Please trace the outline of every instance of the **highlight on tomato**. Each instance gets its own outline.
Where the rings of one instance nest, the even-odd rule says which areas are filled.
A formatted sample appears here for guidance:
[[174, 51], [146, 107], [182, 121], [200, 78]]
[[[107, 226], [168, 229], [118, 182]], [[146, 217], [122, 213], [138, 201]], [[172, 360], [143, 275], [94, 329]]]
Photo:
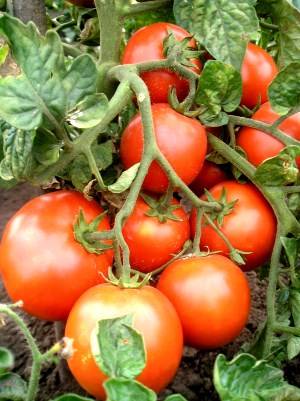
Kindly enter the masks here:
[[[188, 32], [179, 26], [170, 23], [162, 22], [158, 22], [144, 27], [135, 32], [128, 42], [123, 55], [122, 64], [134, 64], [149, 61], [158, 60], [162, 60], [166, 58], [163, 51], [164, 45], [164, 41], [170, 33], [174, 34], [176, 40], [180, 41], [191, 36]], [[178, 99], [182, 102], [189, 92], [189, 86], [188, 81], [175, 73], [168, 70], [161, 70], [154, 71], [148, 71], [140, 74], [147, 86], [153, 103], [168, 103], [168, 93], [171, 88], [175, 87]], [[196, 72], [200, 72], [201, 68], [201, 63], [199, 59], [192, 59], [191, 61], [194, 66], [192, 69]], [[196, 49], [196, 43], [193, 38], [189, 43], [189, 47]]]
[[270, 54], [260, 47], [252, 43], [248, 43], [248, 44], [243, 62], [241, 71], [242, 79], [242, 104], [250, 108], [255, 107], [259, 102], [264, 104], [268, 99], [268, 88], [273, 79], [275, 78], [278, 72], [278, 67]]
[[71, 371], [78, 382], [86, 391], [99, 399], [104, 400], [105, 396], [102, 384], [107, 378], [97, 366], [91, 352], [91, 335], [99, 320], [115, 318], [129, 314], [133, 316], [133, 327], [141, 333], [144, 339], [146, 354], [146, 365], [143, 371], [136, 379], [140, 382], [158, 392], [165, 388], [173, 378], [178, 368], [181, 359], [183, 348], [183, 337], [181, 324], [178, 316], [173, 306], [166, 296], [152, 286], [146, 286], [136, 289], [124, 289], [108, 284], [103, 284], [91, 288], [81, 296], [74, 306], [68, 318], [66, 325], [65, 335], [74, 340], [74, 355], [67, 361]]
[[[221, 223], [218, 223], [219, 228], [228, 239], [233, 247], [244, 252], [250, 252], [244, 256], [245, 264], [240, 266], [242, 270], [247, 271], [257, 268], [268, 261], [271, 254], [275, 239], [277, 223], [273, 210], [263, 196], [254, 185], [249, 183], [243, 184], [233, 181], [226, 181], [211, 188], [209, 192], [212, 197], [217, 200], [221, 200], [225, 193], [227, 205], [234, 202], [224, 216]], [[203, 218], [200, 246], [202, 250], [219, 251], [225, 256], [229, 256], [229, 250], [225, 242], [220, 236]], [[194, 208], [191, 215], [191, 227], [192, 235], [195, 236], [196, 220], [196, 212]], [[206, 199], [206, 195], [201, 198]], [[221, 217], [215, 215], [214, 218]]]
[[[87, 201], [83, 195], [75, 191], [61, 190], [36, 197], [24, 205], [9, 221], [5, 228], [0, 245], [0, 271], [6, 290], [13, 301], [23, 300], [25, 312], [44, 320], [65, 320], [75, 302], [81, 294], [91, 287], [104, 282], [104, 278], [113, 262], [113, 254], [111, 250], [107, 250], [100, 254], [90, 253], [74, 238], [73, 227], [81, 210], [88, 223], [104, 212], [96, 201]], [[108, 219], [105, 215], [99, 225], [98, 231], [110, 230], [110, 224]]]
[[182, 323], [185, 343], [198, 348], [211, 349], [223, 346], [236, 338], [244, 327], [248, 319], [250, 307], [250, 289], [245, 276], [238, 266], [225, 256], [215, 254], [206, 256], [193, 256], [179, 259], [169, 265], [160, 276], [157, 288], [167, 296], [174, 306]]
[[[237, 138], [237, 145], [243, 149], [246, 153], [247, 158], [253, 165], [257, 166], [263, 162], [268, 158], [275, 157], [285, 146], [282, 142], [270, 135], [262, 131], [249, 127], [242, 127], [238, 133]], [[284, 120], [279, 126], [279, 129], [289, 136], [300, 141], [300, 111]], [[266, 102], [253, 114], [252, 119], [270, 124], [275, 122], [280, 116], [276, 112], [272, 110], [270, 103]], [[300, 157], [297, 157], [297, 163], [300, 168]]]
[[136, 204], [133, 212], [126, 221], [122, 231], [130, 250], [130, 263], [133, 268], [142, 272], [148, 273], [161, 266], [168, 261], [181, 250], [186, 241], [190, 238], [190, 228], [188, 215], [183, 209], [175, 198], [173, 198], [169, 207], [161, 206], [157, 201], [157, 208], [153, 208], [144, 201], [142, 197], [139, 197]]
[[[155, 133], [158, 147], [172, 166], [178, 175], [186, 184], [190, 184], [194, 180], [201, 170], [205, 157], [207, 149], [207, 137], [206, 130], [199, 121], [192, 119], [181, 114], [172, 109], [168, 104], [153, 104], [152, 111]], [[137, 114], [128, 125], [124, 131], [121, 139], [120, 152], [121, 159], [126, 169], [141, 161], [143, 149], [143, 130], [140, 114]], [[158, 193], [162, 193], [167, 190], [169, 182], [167, 176], [157, 162], [153, 162], [150, 167], [143, 184], [143, 188], [150, 191]]]

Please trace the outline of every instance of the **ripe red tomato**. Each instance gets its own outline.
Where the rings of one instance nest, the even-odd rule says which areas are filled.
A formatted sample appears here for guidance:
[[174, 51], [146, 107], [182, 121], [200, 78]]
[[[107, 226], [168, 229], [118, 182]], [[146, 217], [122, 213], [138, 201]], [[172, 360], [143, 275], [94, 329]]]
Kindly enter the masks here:
[[[180, 27], [171, 23], [159, 22], [144, 27], [135, 32], [129, 41], [125, 49], [122, 62], [124, 64], [132, 64], [156, 60], [161, 60], [166, 58], [163, 53], [163, 42], [171, 31], [179, 42], [192, 35]], [[188, 81], [182, 78], [175, 73], [168, 70], [159, 70], [155, 71], [144, 72], [141, 76], [149, 89], [151, 99], [153, 103], [168, 103], [168, 92], [171, 87], [175, 87], [179, 101], [181, 101], [186, 97], [189, 91], [189, 86]], [[192, 63], [196, 66], [192, 69], [196, 72], [200, 72], [201, 66], [200, 60], [193, 59]], [[191, 39], [190, 44], [191, 48], [196, 48], [196, 42]]]
[[[13, 301], [23, 300], [25, 311], [39, 318], [49, 320], [65, 320], [78, 297], [89, 288], [104, 281], [101, 273], [106, 275], [113, 258], [112, 250], [99, 255], [89, 253], [74, 239], [73, 226], [81, 208], [88, 223], [104, 211], [95, 201], [88, 201], [78, 192], [62, 190], [37, 197], [25, 204], [11, 219], [6, 226], [0, 246], [0, 269], [5, 287]], [[99, 230], [110, 230], [109, 220], [105, 217], [99, 226]]]
[[[253, 165], [257, 166], [268, 158], [276, 156], [285, 146], [282, 142], [268, 134], [256, 129], [248, 127], [243, 127], [239, 132], [237, 136], [237, 145], [241, 147], [246, 153], [248, 159]], [[299, 112], [287, 118], [278, 128], [288, 135], [300, 141], [300, 112]], [[256, 120], [271, 124], [276, 121], [280, 116], [277, 113], [273, 111], [269, 102], [265, 102], [252, 117], [255, 121]], [[297, 160], [298, 165], [300, 168], [300, 156]]]
[[[226, 181], [211, 188], [210, 193], [218, 201], [221, 197], [223, 187], [226, 191], [227, 199], [228, 203], [236, 200], [232, 213], [225, 216], [221, 229], [235, 248], [243, 251], [252, 253], [245, 256], [246, 264], [241, 266], [242, 270], [246, 271], [257, 268], [267, 261], [271, 253], [274, 244], [276, 231], [276, 218], [270, 206], [253, 184], [241, 184], [235, 181]], [[225, 243], [212, 227], [207, 224], [203, 224], [200, 246], [202, 250], [221, 251], [223, 255], [228, 255], [228, 249]], [[191, 217], [191, 225], [192, 233], [194, 236], [196, 224], [196, 213], [193, 209]]]
[[94, 0], [69, 0], [67, 1], [77, 6], [82, 7], [90, 8], [94, 8], [95, 6]]
[[[184, 244], [190, 237], [190, 228], [188, 214], [180, 207], [173, 211], [174, 216], [180, 219], [180, 221], [176, 221], [169, 219], [165, 222], [160, 222], [158, 218], [145, 215], [150, 209], [149, 205], [141, 198], [139, 198], [133, 212], [126, 222], [123, 229], [123, 234], [130, 250], [130, 261], [133, 268], [146, 273], [150, 272], [162, 265], [172, 258], [174, 254], [178, 253], [182, 248]], [[179, 205], [178, 201], [173, 198], [172, 205]]]
[[[152, 111], [156, 137], [158, 146], [180, 177], [186, 184], [190, 184], [196, 177], [202, 168], [207, 148], [207, 137], [205, 129], [199, 121], [187, 117], [174, 111], [168, 104], [153, 104]], [[122, 134], [120, 148], [120, 153], [122, 161], [126, 169], [141, 161], [143, 146], [143, 131], [140, 113], [133, 118]], [[153, 162], [144, 181], [143, 186], [147, 190], [159, 193], [165, 192], [168, 186], [168, 178], [157, 162]]]
[[158, 393], [171, 381], [177, 370], [182, 356], [183, 342], [182, 328], [177, 314], [174, 308], [167, 298], [155, 288], [148, 286], [138, 289], [123, 289], [107, 284], [102, 284], [90, 289], [81, 296], [74, 306], [67, 321], [65, 335], [70, 338], [74, 339], [74, 354], [68, 361], [69, 366], [75, 378], [86, 391], [96, 397], [104, 400], [105, 396], [102, 384], [107, 378], [97, 366], [94, 361], [91, 351], [90, 342], [91, 334], [99, 320], [115, 318], [129, 314], [134, 315], [134, 327], [143, 335], [147, 357], [146, 365], [138, 380]]
[[165, 269], [158, 281], [157, 288], [167, 296], [175, 307], [181, 321], [183, 328], [185, 342], [197, 348], [215, 348], [225, 345], [237, 337], [247, 322], [250, 306], [250, 290], [244, 274], [231, 260], [221, 255], [210, 255], [203, 257], [192, 257], [176, 260]]
[[241, 71], [242, 79], [242, 90], [243, 90], [241, 103], [252, 109], [260, 101], [263, 103], [268, 100], [268, 96], [267, 91], [270, 84], [277, 74], [278, 73], [278, 69], [272, 57], [263, 49], [253, 43], [249, 43], [247, 47]]
[[222, 169], [220, 165], [213, 163], [209, 161], [205, 160], [202, 168], [200, 172], [196, 178], [190, 186], [193, 191], [198, 195], [201, 195], [205, 189], [209, 189], [215, 185], [228, 179], [227, 173]]

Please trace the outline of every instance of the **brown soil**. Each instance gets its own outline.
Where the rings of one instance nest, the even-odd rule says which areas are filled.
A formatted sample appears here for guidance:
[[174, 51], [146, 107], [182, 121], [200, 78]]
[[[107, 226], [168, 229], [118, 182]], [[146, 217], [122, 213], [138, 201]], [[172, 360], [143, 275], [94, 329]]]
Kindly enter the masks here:
[[[172, 384], [161, 395], [160, 399], [175, 392], [181, 393], [189, 401], [214, 401], [219, 399], [213, 389], [212, 380], [212, 369], [216, 355], [221, 352], [231, 357], [236, 353], [243, 342], [250, 340], [257, 326], [264, 319], [264, 308], [265, 287], [264, 283], [258, 281], [255, 273], [250, 273], [248, 277], [252, 290], [252, 308], [249, 322], [240, 336], [235, 342], [220, 350], [207, 352], [195, 350], [187, 347], [179, 370]], [[69, 373], [60, 368], [65, 374], [65, 378], [61, 380], [58, 366], [49, 366], [43, 370], [38, 401], [48, 401], [56, 396], [65, 392], [73, 392], [84, 395]], [[15, 371], [26, 378], [30, 369], [30, 355], [25, 342], [21, 340], [18, 329], [8, 320], [6, 325], [0, 329], [0, 346], [4, 346], [12, 350], [16, 358]], [[8, 218], [24, 203], [32, 197], [37, 195], [40, 191], [24, 185], [9, 191], [0, 190], [0, 234]], [[55, 342], [55, 331], [53, 323], [38, 321], [25, 315], [25, 318], [38, 341], [41, 349], [46, 350]], [[7, 302], [7, 297], [0, 282], [0, 302]], [[290, 379], [296, 379], [291, 374]]]

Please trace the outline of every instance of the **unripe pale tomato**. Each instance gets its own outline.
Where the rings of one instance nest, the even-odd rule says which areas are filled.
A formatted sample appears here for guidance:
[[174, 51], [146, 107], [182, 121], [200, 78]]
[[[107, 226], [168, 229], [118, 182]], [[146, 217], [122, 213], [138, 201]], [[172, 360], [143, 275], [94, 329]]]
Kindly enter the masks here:
[[[206, 130], [199, 121], [185, 116], [175, 111], [167, 104], [155, 104], [151, 106], [157, 143], [159, 148], [179, 176], [186, 184], [190, 184], [196, 177], [201, 169], [205, 158], [207, 147], [207, 139]], [[124, 131], [121, 139], [120, 150], [121, 159], [126, 169], [141, 161], [143, 149], [143, 131], [140, 113], [133, 118]], [[143, 184], [143, 188], [153, 192], [162, 193], [166, 191], [168, 186], [168, 178], [157, 162], [153, 162], [150, 167]]]
[[91, 335], [99, 320], [115, 318], [129, 314], [133, 316], [133, 326], [143, 335], [147, 359], [145, 368], [137, 380], [157, 392], [165, 388], [175, 375], [181, 359], [183, 347], [182, 327], [178, 316], [172, 304], [162, 293], [153, 287], [147, 286], [137, 289], [124, 289], [108, 284], [102, 284], [90, 289], [81, 296], [72, 309], [67, 321], [65, 335], [70, 338], [74, 339], [74, 354], [67, 362], [75, 378], [86, 391], [96, 397], [104, 400], [105, 396], [102, 384], [107, 378], [97, 366], [92, 356], [90, 343]]
[[242, 80], [242, 99], [241, 103], [250, 108], [255, 107], [259, 101], [264, 104], [268, 99], [268, 88], [273, 79], [275, 78], [278, 72], [278, 69], [274, 60], [264, 49], [250, 42], [247, 47], [241, 70]]
[[[192, 35], [179, 26], [169, 23], [159, 22], [144, 27], [135, 32], [129, 41], [125, 49], [122, 62], [124, 64], [134, 64], [149, 61], [166, 59], [163, 53], [163, 42], [171, 31], [179, 42]], [[186, 97], [189, 91], [189, 86], [188, 81], [175, 73], [168, 70], [146, 71], [141, 75], [149, 90], [152, 103], [168, 103], [168, 92], [171, 87], [175, 87], [178, 99], [181, 101]], [[192, 63], [196, 66], [192, 69], [196, 72], [200, 72], [201, 68], [200, 60], [193, 58]], [[193, 39], [189, 42], [191, 47], [196, 48], [196, 43]]]
[[[33, 199], [24, 205], [10, 220], [6, 226], [0, 246], [0, 269], [5, 287], [13, 301], [23, 300], [25, 311], [41, 319], [50, 320], [65, 320], [78, 297], [89, 288], [104, 281], [103, 275], [107, 274], [109, 268], [112, 264], [113, 254], [110, 250], [98, 255], [90, 253], [79, 243], [74, 238], [73, 226], [81, 209], [88, 223], [104, 211], [95, 201], [88, 201], [79, 192], [63, 190], [42, 195]], [[105, 217], [99, 225], [99, 231], [110, 229], [109, 219]]]
[[190, 237], [190, 231], [189, 218], [186, 212], [180, 206], [178, 200], [172, 199], [172, 205], [179, 207], [172, 212], [175, 218], [179, 219], [178, 221], [169, 219], [161, 223], [157, 217], [147, 216], [146, 213], [150, 211], [149, 205], [141, 198], [139, 198], [133, 212], [126, 221], [122, 231], [130, 250], [130, 261], [133, 268], [146, 273], [150, 272], [159, 267], [165, 263], [181, 250], [184, 244]]
[[[226, 181], [211, 188], [209, 192], [216, 201], [220, 199], [224, 190], [226, 191], [226, 198], [228, 202], [236, 201], [230, 214], [226, 214], [220, 227], [221, 231], [225, 234], [235, 249], [252, 253], [245, 255], [246, 264], [239, 267], [245, 271], [255, 269], [268, 261], [272, 251], [275, 239], [276, 231], [276, 218], [269, 204], [255, 186], [249, 183], [245, 184], [241, 184], [235, 181]], [[203, 221], [201, 240], [200, 245], [202, 250], [218, 251], [227, 256], [229, 252], [228, 248], [224, 241], [212, 227]], [[191, 217], [191, 224], [192, 236], [195, 232], [196, 222], [196, 211], [193, 209]]]
[[167, 296], [174, 306], [182, 323], [185, 343], [198, 348], [216, 348], [224, 345], [235, 339], [244, 327], [248, 318], [250, 306], [250, 290], [244, 274], [231, 260], [221, 255], [209, 255], [179, 259], [169, 265], [160, 276], [157, 288]]
[[[267, 159], [267, 158], [274, 157], [286, 146], [277, 139], [266, 133], [257, 129], [248, 127], [243, 127], [239, 132], [237, 136], [237, 145], [241, 147], [246, 153], [248, 159], [253, 165], [257, 166]], [[300, 141], [300, 112], [299, 112], [289, 117], [279, 125], [279, 129], [281, 130], [289, 136], [294, 138]], [[274, 122], [280, 117], [277, 113], [273, 111], [269, 102], [265, 102], [252, 117], [255, 120], [264, 122], [270, 124]], [[300, 157], [297, 157], [297, 163], [300, 168]]]

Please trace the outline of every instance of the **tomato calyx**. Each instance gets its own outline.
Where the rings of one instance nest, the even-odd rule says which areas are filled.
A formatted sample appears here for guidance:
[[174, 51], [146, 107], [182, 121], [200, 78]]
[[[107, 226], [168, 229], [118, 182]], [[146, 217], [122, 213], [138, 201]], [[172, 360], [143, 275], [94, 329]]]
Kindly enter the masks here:
[[[212, 220], [217, 222], [218, 226], [222, 226], [223, 225], [224, 217], [229, 214], [233, 211], [234, 207], [238, 200], [237, 199], [233, 201], [229, 202], [227, 200], [227, 195], [226, 190], [224, 187], [222, 190], [221, 196], [219, 199], [215, 199], [212, 195], [208, 190], [204, 189], [205, 194], [209, 202], [218, 202], [219, 204], [222, 208], [221, 210], [216, 212], [210, 210], [209, 214]], [[208, 213], [209, 212], [206, 212], [207, 215]]]
[[126, 278], [122, 276], [118, 278], [114, 273], [112, 268], [109, 268], [108, 272], [108, 276], [106, 277], [103, 276], [106, 282], [118, 287], [123, 288], [136, 289], [144, 287], [146, 285], [148, 285], [151, 279], [151, 273], [145, 274], [135, 270], [131, 270], [132, 273], [129, 278]]
[[[98, 229], [99, 225], [106, 215], [106, 212], [102, 213], [89, 223], [85, 219], [82, 209], [81, 208], [78, 217], [74, 225], [74, 236], [77, 242], [78, 242], [90, 253], [96, 254], [100, 254], [108, 249], [112, 249], [112, 245], [102, 241], [98, 239], [93, 239], [91, 234], [98, 233]], [[103, 232], [103, 233], [105, 237], [105, 232]]]
[[191, 47], [190, 44], [192, 37], [185, 37], [182, 41], [178, 41], [172, 31], [169, 31], [169, 35], [164, 39], [163, 44], [163, 52], [164, 56], [168, 58], [168, 60], [176, 62], [186, 67], [195, 67], [191, 60], [199, 57], [202, 53], [202, 52], [198, 50]]
[[145, 214], [150, 217], [156, 217], [160, 223], [164, 223], [168, 220], [179, 221], [183, 220], [178, 217], [173, 212], [181, 207], [180, 203], [174, 205], [170, 203], [167, 193], [158, 199], [154, 199], [154, 198], [144, 193], [141, 193], [141, 196], [150, 208]]

